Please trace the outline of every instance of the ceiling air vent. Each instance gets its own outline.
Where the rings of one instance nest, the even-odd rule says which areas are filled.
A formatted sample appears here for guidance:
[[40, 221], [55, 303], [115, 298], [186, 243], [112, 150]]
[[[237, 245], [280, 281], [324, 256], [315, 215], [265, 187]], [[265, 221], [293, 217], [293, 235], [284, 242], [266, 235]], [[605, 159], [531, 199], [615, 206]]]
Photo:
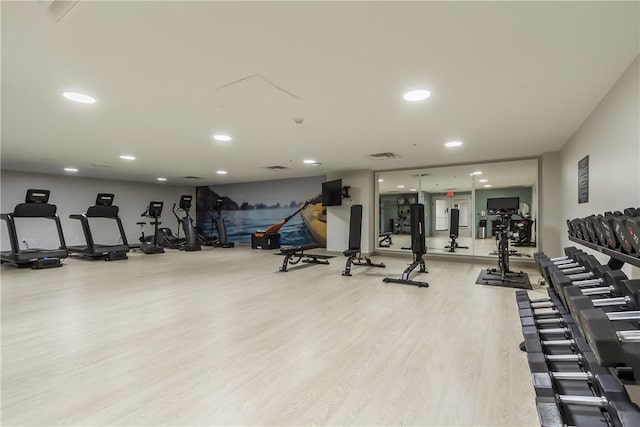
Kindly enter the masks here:
[[112, 166], [104, 164], [96, 163], [92, 163], [92, 166], [98, 168], [112, 168]]
[[394, 153], [390, 152], [385, 152], [381, 153], [377, 153], [371, 154], [367, 156], [369, 159], [376, 160], [380, 160], [395, 159], [400, 158], [400, 156]]
[[186, 176], [182, 178], [187, 179], [191, 179], [196, 180], [203, 179], [202, 177], [190, 176]]
[[271, 166], [267, 166], [266, 169], [270, 169], [271, 170], [277, 171], [289, 169], [289, 168], [282, 166], [278, 165], [275, 165]]

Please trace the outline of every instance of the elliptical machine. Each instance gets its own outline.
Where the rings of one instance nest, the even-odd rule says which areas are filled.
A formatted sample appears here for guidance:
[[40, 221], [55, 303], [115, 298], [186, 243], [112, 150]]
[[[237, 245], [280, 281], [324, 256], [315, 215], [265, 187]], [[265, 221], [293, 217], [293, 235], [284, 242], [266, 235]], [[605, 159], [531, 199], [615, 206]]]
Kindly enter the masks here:
[[[163, 207], [163, 201], [151, 201], [148, 208], [141, 216], [151, 217], [154, 220], [149, 223], [154, 226], [154, 231], [153, 238], [141, 236], [141, 241], [140, 250], [146, 254], [150, 254], [165, 253], [164, 248], [158, 244], [158, 227], [161, 223], [159, 219], [161, 215]], [[145, 223], [138, 223], [142, 228]]]
[[[213, 232], [214, 227], [217, 232], [217, 236], [211, 235], [206, 237], [200, 236], [202, 244], [206, 246], [229, 248], [234, 248], [234, 242], [229, 242], [227, 239], [227, 230], [224, 219], [222, 216], [222, 212], [223, 198], [217, 198], [216, 203], [214, 208], [216, 215], [209, 215], [211, 220], [212, 225], [210, 229]], [[202, 227], [199, 228], [202, 232]]]
[[[173, 205], [172, 211], [178, 222], [177, 237], [178, 245], [178, 249], [188, 251], [197, 251], [201, 250], [200, 240], [196, 234], [193, 223], [193, 221], [189, 214], [192, 202], [192, 195], [182, 195], [179, 204], [179, 208], [176, 210], [176, 204]], [[183, 241], [181, 241], [179, 236], [181, 226], [184, 231], [185, 237]], [[180, 218], [177, 213], [179, 211], [183, 211], [185, 215], [184, 217]]]

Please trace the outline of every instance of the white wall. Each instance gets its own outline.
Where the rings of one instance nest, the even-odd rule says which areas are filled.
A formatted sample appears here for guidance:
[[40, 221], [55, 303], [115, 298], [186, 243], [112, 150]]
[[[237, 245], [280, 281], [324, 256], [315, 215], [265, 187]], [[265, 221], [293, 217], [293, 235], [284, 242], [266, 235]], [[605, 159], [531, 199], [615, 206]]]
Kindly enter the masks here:
[[[119, 214], [129, 243], [137, 243], [141, 228], [135, 223], [141, 221], [149, 222], [149, 218], [143, 218], [139, 215], [145, 210], [151, 200], [164, 201], [162, 225], [171, 228], [175, 234], [177, 230], [177, 222], [171, 211], [172, 203], [178, 203], [181, 194], [191, 194], [195, 196], [195, 187], [173, 186], [161, 183], [155, 184], [89, 179], [76, 176], [65, 176], [36, 174], [3, 170], [1, 174], [1, 201], [0, 208], [2, 212], [12, 212], [16, 205], [23, 202], [28, 188], [47, 189], [51, 191], [49, 202], [57, 206], [67, 245], [81, 245], [85, 243], [79, 220], [69, 219], [69, 214], [84, 213], [89, 206], [94, 204], [97, 193], [115, 193], [114, 204], [120, 207]], [[42, 220], [21, 219], [16, 221], [18, 230], [18, 237], [20, 241], [26, 240], [30, 247], [53, 248], [59, 246], [55, 226], [52, 221]], [[111, 244], [117, 243], [118, 230], [115, 221], [101, 220], [90, 222], [96, 242]], [[10, 250], [5, 221], [1, 221], [2, 225], [1, 245], [3, 250]], [[152, 228], [147, 224], [146, 232], [151, 234]], [[195, 218], [195, 204], [191, 214]], [[21, 242], [21, 248], [26, 247]]]
[[543, 154], [539, 163], [539, 175], [540, 189], [539, 194], [540, 208], [538, 211], [538, 235], [540, 239], [538, 246], [539, 250], [547, 254], [552, 257], [561, 255], [561, 237], [562, 233], [566, 234], [566, 227], [563, 220], [561, 196], [558, 189], [562, 179], [561, 168], [561, 152], [549, 152]]
[[362, 252], [368, 254], [373, 252], [375, 246], [374, 233], [374, 172], [370, 170], [359, 170], [361, 171], [337, 172], [327, 174], [327, 180], [342, 179], [343, 186], [350, 186], [351, 201], [345, 199], [342, 206], [327, 207], [327, 250], [331, 252], [341, 252], [348, 248], [349, 223], [350, 209], [351, 205], [358, 204], [363, 205], [362, 233], [361, 248]]
[[[581, 217], [631, 207], [640, 207], [640, 170], [638, 166], [640, 157], [640, 60], [638, 56], [564, 146], [561, 152], [562, 172], [562, 219]], [[578, 161], [589, 154], [589, 203], [578, 204]], [[563, 231], [562, 236], [562, 245], [567, 247], [571, 243]], [[561, 229], [565, 231], [566, 225], [560, 224]], [[634, 275], [639, 271], [636, 267]]]

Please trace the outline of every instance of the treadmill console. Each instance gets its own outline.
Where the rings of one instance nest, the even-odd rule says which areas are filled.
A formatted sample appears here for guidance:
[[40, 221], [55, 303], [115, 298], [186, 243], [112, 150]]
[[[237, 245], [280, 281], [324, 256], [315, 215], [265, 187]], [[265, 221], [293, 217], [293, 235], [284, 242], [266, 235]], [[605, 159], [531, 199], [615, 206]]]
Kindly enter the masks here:
[[47, 204], [49, 199], [50, 191], [48, 190], [28, 189], [26, 194], [25, 203], [43, 204]]
[[96, 200], [95, 205], [102, 206], [111, 206], [113, 202], [114, 198], [114, 194], [106, 193], [99, 193], [97, 196]]

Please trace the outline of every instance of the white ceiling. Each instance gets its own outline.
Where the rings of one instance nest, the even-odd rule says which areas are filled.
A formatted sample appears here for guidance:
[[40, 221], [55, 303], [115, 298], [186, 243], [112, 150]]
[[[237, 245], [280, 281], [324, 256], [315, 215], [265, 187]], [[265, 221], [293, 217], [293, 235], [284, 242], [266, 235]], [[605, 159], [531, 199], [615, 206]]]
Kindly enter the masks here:
[[[391, 193], [409, 193], [412, 189], [430, 192], [444, 192], [451, 191], [458, 192], [471, 190], [475, 178], [475, 189], [484, 189], [484, 185], [491, 185], [492, 189], [524, 186], [531, 187], [537, 185], [538, 163], [536, 159], [469, 165], [382, 172], [376, 174], [377, 179], [383, 179], [377, 182], [380, 194]], [[476, 172], [482, 172], [482, 174], [471, 176]], [[487, 183], [478, 181], [486, 179]], [[402, 184], [405, 188], [397, 188]]]
[[[560, 148], [639, 53], [638, 2], [79, 2], [57, 22], [23, 4], [2, 1], [2, 168], [60, 174], [64, 166], [76, 166], [81, 176], [149, 181], [163, 175], [172, 183], [225, 183], [317, 175], [332, 171], [360, 169], [380, 170], [536, 156]], [[73, 104], [60, 95], [65, 90], [80, 90], [98, 98], [94, 105]], [[433, 97], [421, 103], [406, 103], [401, 94], [412, 88], [429, 88]], [[377, 161], [364, 156], [388, 150], [400, 154], [400, 159]], [[235, 140], [226, 144], [211, 140], [215, 132], [228, 132]], [[466, 145], [454, 150], [444, 149], [443, 142], [460, 138]], [[276, 173], [263, 167], [280, 164], [292, 169]], [[306, 157], [324, 163], [314, 168], [302, 165]], [[118, 159], [122, 153], [138, 156], [134, 163]], [[204, 178], [198, 182], [180, 179], [190, 175]], [[216, 169], [227, 169], [228, 176], [215, 175]], [[226, 85], [248, 76], [255, 76], [234, 84]]]

